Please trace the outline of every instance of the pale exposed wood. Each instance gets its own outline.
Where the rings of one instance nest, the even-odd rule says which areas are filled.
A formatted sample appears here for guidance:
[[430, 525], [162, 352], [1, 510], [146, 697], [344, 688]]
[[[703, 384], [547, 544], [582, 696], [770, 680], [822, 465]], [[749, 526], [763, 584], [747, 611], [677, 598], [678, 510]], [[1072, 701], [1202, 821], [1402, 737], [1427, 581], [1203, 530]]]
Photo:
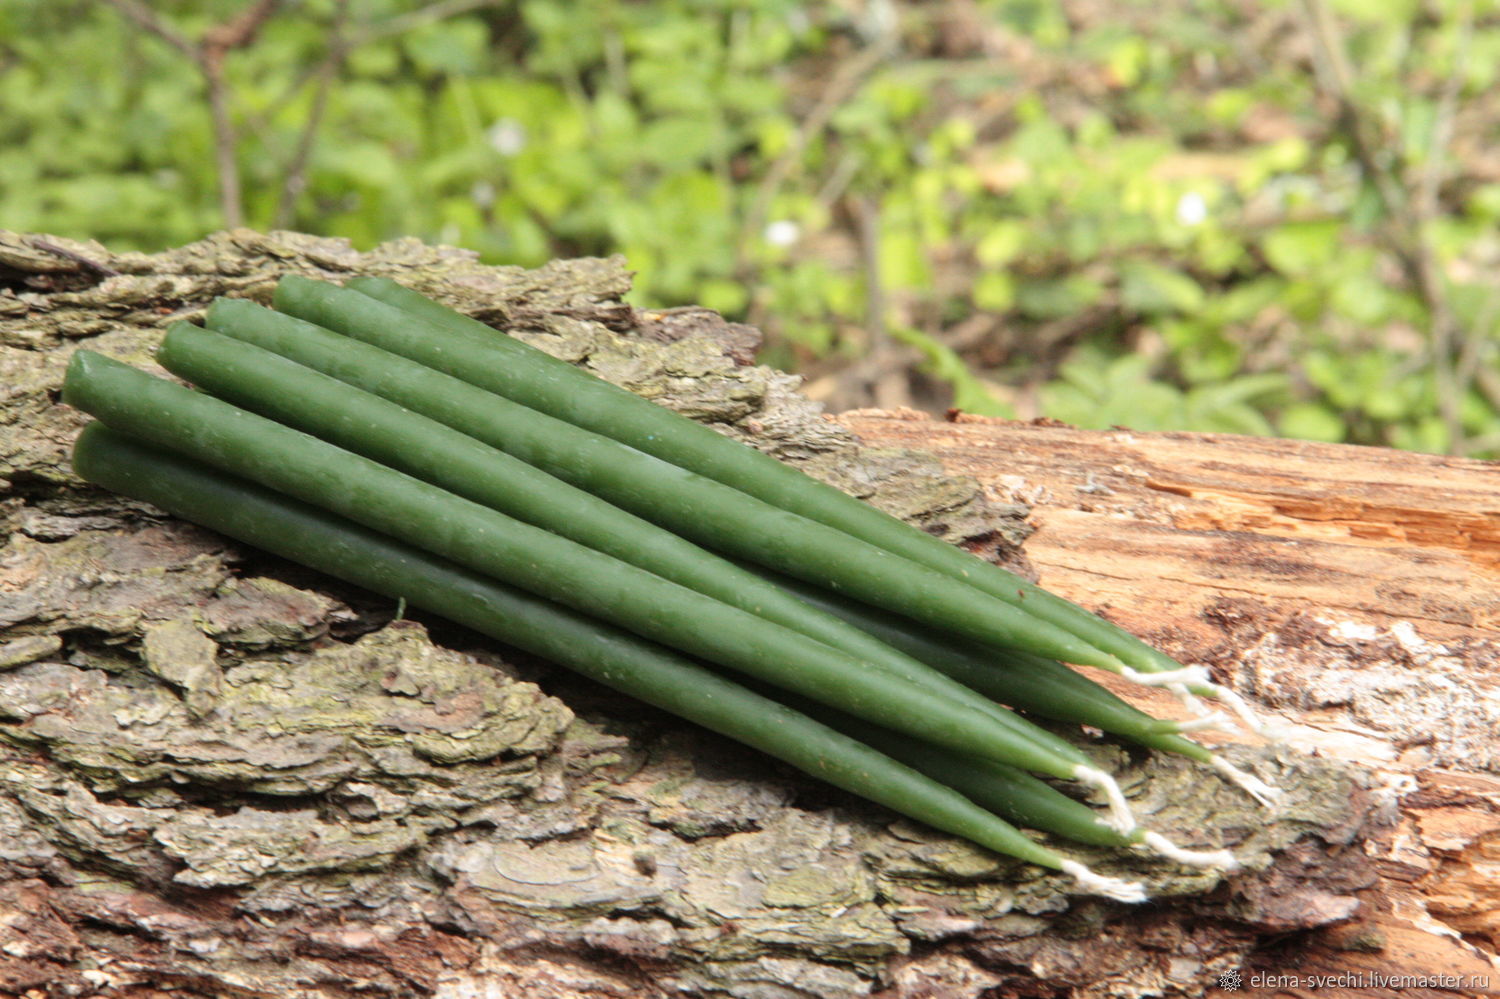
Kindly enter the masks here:
[[[966, 417], [944, 423], [913, 412], [859, 411], [837, 417], [873, 446], [915, 447], [935, 454], [949, 472], [976, 477], [999, 498], [1031, 502], [1036, 531], [1025, 546], [1043, 585], [1114, 619], [1186, 660], [1210, 663], [1217, 677], [1253, 697], [1292, 747], [1367, 767], [1372, 793], [1387, 795], [1400, 812], [1386, 834], [1365, 844], [1381, 879], [1360, 893], [1361, 912], [1288, 951], [1263, 953], [1253, 970], [1278, 980], [1232, 994], [1346, 996], [1413, 995], [1390, 976], [1448, 976], [1474, 994], [1500, 993], [1500, 567], [1500, 464], [1361, 447], [1216, 435], [1103, 432]], [[1174, 699], [1097, 674], [1118, 693], [1159, 714], [1187, 716]]]

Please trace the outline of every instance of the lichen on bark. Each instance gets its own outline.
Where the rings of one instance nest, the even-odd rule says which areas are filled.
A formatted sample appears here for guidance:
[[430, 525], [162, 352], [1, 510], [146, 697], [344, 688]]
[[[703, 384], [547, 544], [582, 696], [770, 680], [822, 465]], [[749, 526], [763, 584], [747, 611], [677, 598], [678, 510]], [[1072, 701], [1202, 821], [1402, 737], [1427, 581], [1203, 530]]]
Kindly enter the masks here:
[[[96, 268], [51, 253], [18, 234], [0, 234], [0, 865], [5, 911], [57, 914], [0, 921], [0, 989], [175, 983], [181, 995], [250, 989], [272, 994], [466, 995], [515, 987], [531, 995], [844, 996], [919, 988], [924, 972], [959, 996], [1011, 985], [1033, 994], [1196, 995], [1273, 923], [1283, 933], [1298, 890], [1348, 898], [1358, 851], [1344, 851], [1370, 813], [1355, 779], [1335, 767], [1269, 750], [1235, 750], [1236, 759], [1291, 790], [1275, 820], [1191, 763], [1078, 738], [1123, 780], [1142, 816], [1186, 845], [1231, 845], [1251, 870], [1231, 889], [1218, 877], [1111, 851], [1075, 850], [1104, 872], [1143, 879], [1162, 903], [1138, 914], [1070, 894], [1066, 881], [891, 815], [753, 754], [431, 619], [400, 621], [386, 603], [85, 485], [67, 468], [67, 451], [84, 419], [57, 401], [65, 360], [80, 343], [146, 367], [166, 321], [197, 316], [217, 294], [265, 299], [282, 273], [389, 275], [825, 479], [945, 538], [1023, 567], [1024, 509], [996, 504], [917, 453], [867, 451], [796, 392], [795, 378], [749, 363], [756, 334], [704, 310], [641, 313], [621, 301], [630, 279], [620, 260], [560, 261], [535, 271], [480, 265], [470, 253], [403, 240], [360, 254], [337, 240], [235, 231], [160, 255], [114, 254], [97, 245], [54, 240]], [[1306, 861], [1293, 888], [1277, 872], [1290, 847]]]

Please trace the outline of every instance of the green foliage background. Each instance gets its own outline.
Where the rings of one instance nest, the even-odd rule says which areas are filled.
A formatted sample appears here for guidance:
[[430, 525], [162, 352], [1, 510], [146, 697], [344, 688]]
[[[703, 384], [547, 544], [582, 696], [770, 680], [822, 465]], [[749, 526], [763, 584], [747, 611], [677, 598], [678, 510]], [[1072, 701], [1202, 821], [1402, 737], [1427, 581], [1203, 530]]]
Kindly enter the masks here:
[[[636, 304], [653, 308], [699, 302], [767, 330], [767, 361], [807, 371], [836, 406], [864, 403], [881, 365], [918, 363], [928, 375], [901, 383], [917, 404], [1144, 429], [1220, 430], [1492, 455], [1500, 451], [1500, 259], [1496, 92], [1500, 19], [1485, 6], [1405, 0], [944, 0], [936, 3], [679, 0], [523, 0], [512, 3], [289, 2], [226, 64], [246, 224], [345, 236], [361, 247], [405, 234], [472, 247], [491, 262], [535, 265], [558, 255], [623, 253], [637, 273]], [[0, 224], [147, 250], [181, 244], [222, 226], [214, 136], [201, 73], [191, 60], [96, 0], [0, 0]], [[189, 39], [245, 9], [231, 0], [167, 0], [151, 7]], [[1356, 69], [1347, 94], [1336, 94], [1326, 65], [1335, 52]], [[1319, 48], [1316, 16], [1337, 29]], [[311, 139], [304, 170], [294, 168], [303, 139]], [[1425, 286], [1411, 262], [1430, 264]]]

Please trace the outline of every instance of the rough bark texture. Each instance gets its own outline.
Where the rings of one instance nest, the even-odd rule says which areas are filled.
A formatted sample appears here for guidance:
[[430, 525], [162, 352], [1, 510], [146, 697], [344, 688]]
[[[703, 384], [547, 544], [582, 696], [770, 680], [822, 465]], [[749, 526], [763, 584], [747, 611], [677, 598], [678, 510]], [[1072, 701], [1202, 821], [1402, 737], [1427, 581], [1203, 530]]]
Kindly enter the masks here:
[[[166, 321], [195, 316], [217, 294], [265, 298], [282, 273], [390, 275], [841, 486], [943, 537], [1021, 567], [1026, 507], [914, 450], [863, 447], [796, 393], [796, 379], [749, 364], [756, 334], [700, 309], [643, 314], [620, 302], [630, 280], [618, 260], [562, 261], [536, 271], [479, 266], [469, 254], [403, 240], [360, 255], [335, 240], [235, 231], [162, 255], [113, 254], [99, 246], [0, 234], [0, 884], [0, 992], [42, 995], [182, 995], [597, 996], [1197, 996], [1263, 945], [1331, 926], [1360, 954], [1381, 941], [1361, 931], [1401, 819], [1388, 772], [1269, 746], [1228, 746], [1231, 758], [1289, 790], [1274, 816], [1186, 761], [1085, 744], [1119, 776], [1153, 826], [1189, 845], [1231, 845], [1248, 866], [1231, 880], [1109, 851], [1075, 851], [1104, 872], [1145, 879], [1158, 903], [1134, 910], [1068, 894], [1066, 882], [894, 817], [724, 741], [439, 622], [398, 620], [388, 603], [86, 486], [69, 471], [66, 451], [84, 419], [56, 402], [64, 364], [79, 342], [144, 367]], [[1275, 676], [1273, 655], [1233, 676], [1253, 692]], [[1239, 664], [1232, 634], [1213, 661]], [[1126, 617], [1123, 592], [1104, 600]]]

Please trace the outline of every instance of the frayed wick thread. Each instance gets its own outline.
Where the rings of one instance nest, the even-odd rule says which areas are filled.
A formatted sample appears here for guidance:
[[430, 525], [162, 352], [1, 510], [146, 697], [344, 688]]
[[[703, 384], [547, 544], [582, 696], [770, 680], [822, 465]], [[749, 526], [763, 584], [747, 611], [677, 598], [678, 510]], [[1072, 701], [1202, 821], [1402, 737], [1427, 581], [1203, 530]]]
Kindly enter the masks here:
[[1214, 756], [1211, 763], [1212, 767], [1232, 783], [1239, 787], [1265, 807], [1274, 808], [1284, 794], [1281, 790], [1261, 780], [1252, 774], [1235, 766], [1219, 756]]
[[1180, 703], [1197, 717], [1208, 716], [1212, 710], [1185, 685], [1179, 683], [1168, 685], [1167, 690], [1179, 699]]
[[[1258, 715], [1245, 698], [1232, 689], [1209, 680], [1205, 667], [1188, 667], [1181, 670], [1145, 674], [1132, 670], [1122, 674], [1128, 679], [1149, 686], [1164, 687], [1178, 697], [1180, 701], [1200, 719], [1212, 719], [1212, 724], [1195, 721], [1190, 723], [1199, 727], [1221, 727], [1224, 721], [1272, 741], [1282, 741], [1286, 734], [1280, 726], [1264, 720]], [[1207, 695], [1220, 702], [1234, 714], [1234, 719], [1211, 709], [1189, 689], [1189, 685], [1209, 689]], [[1184, 679], [1184, 675], [1195, 670], [1200, 671], [1200, 679]], [[1237, 718], [1238, 726], [1233, 724]]]
[[1060, 869], [1073, 878], [1085, 892], [1125, 903], [1138, 904], [1149, 900], [1144, 887], [1139, 883], [1097, 874], [1078, 861], [1064, 859], [1060, 865]]
[[1184, 667], [1180, 669], [1155, 672], [1143, 672], [1127, 666], [1120, 672], [1123, 677], [1138, 684], [1145, 686], [1170, 688], [1175, 685], [1211, 685], [1207, 668], [1200, 666]]
[[1094, 786], [1103, 792], [1107, 801], [1109, 812], [1108, 817], [1102, 821], [1108, 826], [1122, 833], [1127, 834], [1134, 832], [1138, 825], [1118, 784], [1111, 775], [1099, 769], [1080, 764], [1074, 768], [1073, 774], [1076, 779]]
[[1209, 710], [1188, 688], [1198, 688], [1206, 691], [1205, 695], [1221, 702], [1231, 710], [1248, 730], [1267, 738], [1272, 738], [1277, 734], [1274, 728], [1261, 720], [1244, 698], [1234, 691], [1212, 681], [1208, 668], [1202, 665], [1186, 666], [1176, 669], [1156, 671], [1143, 671], [1122, 664], [1118, 671], [1123, 678], [1140, 685], [1166, 689], [1178, 697], [1182, 703], [1197, 715], [1209, 715]]
[[1219, 700], [1237, 715], [1243, 725], [1251, 731], [1271, 741], [1284, 741], [1286, 733], [1282, 726], [1260, 718], [1245, 699], [1235, 691], [1226, 687], [1215, 685], [1215, 696]]
[[1186, 721], [1174, 722], [1169, 726], [1164, 726], [1163, 731], [1172, 734], [1187, 734], [1210, 729], [1231, 730], [1237, 726], [1234, 718], [1222, 712], [1212, 712]]
[[1147, 831], [1142, 840], [1143, 845], [1165, 858], [1186, 866], [1220, 869], [1227, 872], [1238, 868], [1238, 861], [1228, 849], [1213, 851], [1198, 851], [1179, 847], [1163, 836], [1153, 831]]

